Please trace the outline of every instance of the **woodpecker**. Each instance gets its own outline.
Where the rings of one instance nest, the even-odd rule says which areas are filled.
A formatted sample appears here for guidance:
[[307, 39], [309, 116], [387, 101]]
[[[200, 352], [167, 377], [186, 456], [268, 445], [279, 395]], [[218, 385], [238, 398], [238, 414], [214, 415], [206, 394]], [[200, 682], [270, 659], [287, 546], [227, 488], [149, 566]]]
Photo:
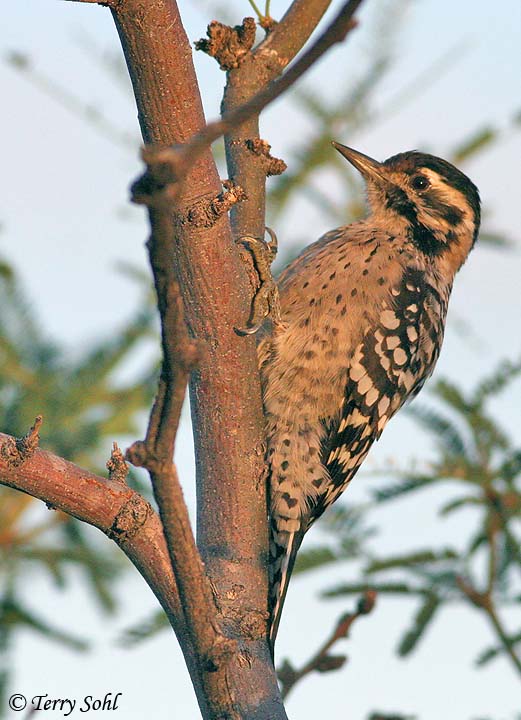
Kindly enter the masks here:
[[362, 175], [366, 184], [369, 212], [364, 220], [331, 231], [309, 246], [282, 273], [277, 283], [280, 300], [280, 318], [257, 344], [267, 426], [267, 456], [270, 474], [270, 551], [269, 558], [271, 627], [270, 638], [272, 651], [289, 582], [298, 549], [307, 530], [344, 491], [389, 420], [406, 401], [417, 394], [433, 370], [441, 349], [449, 297], [454, 277], [476, 242], [480, 221], [479, 189], [459, 170], [441, 158], [415, 151], [400, 153], [382, 163], [334, 141], [333, 145]]

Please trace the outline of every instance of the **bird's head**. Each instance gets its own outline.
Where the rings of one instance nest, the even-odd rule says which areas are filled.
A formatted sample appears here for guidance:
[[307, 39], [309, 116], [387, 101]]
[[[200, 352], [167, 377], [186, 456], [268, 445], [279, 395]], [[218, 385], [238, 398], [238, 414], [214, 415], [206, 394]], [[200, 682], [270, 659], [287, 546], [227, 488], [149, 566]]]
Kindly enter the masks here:
[[478, 189], [467, 176], [447, 161], [432, 155], [413, 151], [398, 154], [381, 163], [355, 150], [334, 142], [333, 146], [362, 174], [366, 183], [371, 215], [376, 224], [386, 227], [392, 232], [405, 232], [420, 252], [431, 258], [443, 258], [455, 273], [462, 265], [476, 240], [480, 223], [480, 201]]

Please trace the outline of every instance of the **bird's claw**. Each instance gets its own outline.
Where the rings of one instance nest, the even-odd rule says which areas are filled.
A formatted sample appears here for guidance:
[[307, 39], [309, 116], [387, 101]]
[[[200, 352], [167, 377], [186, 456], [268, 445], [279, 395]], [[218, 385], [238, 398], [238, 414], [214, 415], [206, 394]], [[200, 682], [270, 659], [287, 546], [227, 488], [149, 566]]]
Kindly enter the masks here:
[[282, 325], [278, 288], [271, 274], [271, 265], [277, 254], [278, 244], [276, 235], [270, 228], [265, 227], [271, 239], [267, 241], [250, 236], [243, 236], [236, 241], [243, 245], [251, 254], [258, 278], [258, 286], [253, 297], [249, 321], [246, 328], [234, 328], [239, 335], [253, 335], [261, 328], [266, 317], [270, 317], [275, 325]]

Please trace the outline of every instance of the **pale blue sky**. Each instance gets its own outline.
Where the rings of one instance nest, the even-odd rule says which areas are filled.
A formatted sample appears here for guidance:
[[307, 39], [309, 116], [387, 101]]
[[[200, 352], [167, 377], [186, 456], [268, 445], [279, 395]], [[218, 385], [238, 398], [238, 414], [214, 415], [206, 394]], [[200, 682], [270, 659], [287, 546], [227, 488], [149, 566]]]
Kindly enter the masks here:
[[[139, 298], [134, 286], [113, 272], [115, 264], [123, 258], [143, 265], [146, 228], [143, 209], [126, 206], [129, 182], [141, 171], [137, 148], [118, 147], [47, 96], [5, 64], [0, 64], [3, 104], [0, 127], [4, 140], [0, 248], [20, 271], [45, 327], [75, 350], [126, 318]], [[478, 672], [470, 663], [492, 637], [482, 619], [467, 609], [447, 611], [435, 622], [420, 650], [408, 661], [398, 661], [392, 652], [411, 615], [412, 604], [384, 601], [372, 617], [357, 624], [346, 648], [352, 660], [340, 673], [307, 679], [288, 702], [290, 717], [312, 718], [319, 712], [335, 719], [363, 720], [371, 709], [405, 711], [424, 720], [475, 720], [486, 717], [511, 720], [520, 706], [519, 681], [504, 660]], [[521, 106], [519, 90], [521, 13], [520, 0], [441, 2], [437, 0], [410, 1], [396, 48], [396, 64], [381, 88], [382, 105], [448, 49], [460, 44], [465, 49], [461, 59], [415, 102], [374, 128], [357, 136], [336, 138], [380, 159], [415, 146], [444, 154], [474, 129], [489, 123], [504, 128]], [[125, 613], [116, 625], [101, 619], [86, 599], [85, 589], [76, 583], [69, 593], [58, 594], [43, 577], [34, 577], [27, 597], [58, 622], [96, 639], [96, 649], [80, 657], [24, 634], [18, 645], [16, 691], [64, 698], [123, 691], [119, 718], [134, 720], [142, 717], [197, 719], [195, 700], [174, 639], [166, 633], [130, 653], [113, 647], [117, 630], [148, 614], [155, 601], [136, 573], [119, 586]], [[2, 4], [0, 50], [29, 53], [36, 69], [102, 112], [120, 129], [136, 134], [135, 108], [84, 47], [87, 40], [101, 49], [117, 48], [117, 38], [108, 10], [94, 6], [44, 0]], [[449, 328], [438, 370], [470, 384], [500, 357], [515, 357], [521, 349], [519, 335], [521, 262], [518, 249], [507, 254], [481, 248], [474, 253], [456, 282], [450, 313], [469, 321], [478, 340], [471, 345]], [[318, 603], [316, 591], [354, 574], [352, 569], [337, 568], [291, 584], [278, 650], [300, 661], [317, 647], [346, 603]], [[519, 249], [519, 166], [521, 134], [508, 131], [501, 143], [465, 168], [479, 187], [490, 216], [488, 226], [516, 237]], [[427, 494], [403, 506], [379, 511], [383, 528], [377, 548], [383, 552], [402, 551], [431, 540], [457, 542], [466, 534], [459, 515], [442, 523], [434, 517], [439, 495]], [[366, 0], [359, 30], [312, 72], [306, 82], [329, 97], [356, 77], [359, 58], [372, 47], [366, 29], [377, 20], [386, 28], [387, 8], [395, 3]], [[282, 99], [266, 114], [262, 128], [276, 155], [290, 159], [290, 149], [309, 131], [305, 118]], [[295, 204], [277, 229], [280, 241], [313, 240], [329, 227], [315, 208], [303, 200]], [[372, 453], [367, 465], [410, 454], [410, 421], [396, 419]], [[217, 113], [223, 77], [208, 57], [195, 55], [209, 117]], [[191, 40], [202, 36], [210, 16], [203, 3], [185, 1], [180, 4]], [[192, 466], [188, 426], [184, 424], [178, 460], [188, 500], [193, 505]], [[515, 433], [521, 422], [519, 386], [496, 406]], [[348, 495], [354, 502], [364, 499], [368, 482], [358, 477]], [[234, 0], [235, 20], [252, 13], [246, 1]], [[287, 3], [272, 1], [272, 14], [280, 16]], [[416, 452], [429, 453], [427, 442], [415, 438]]]

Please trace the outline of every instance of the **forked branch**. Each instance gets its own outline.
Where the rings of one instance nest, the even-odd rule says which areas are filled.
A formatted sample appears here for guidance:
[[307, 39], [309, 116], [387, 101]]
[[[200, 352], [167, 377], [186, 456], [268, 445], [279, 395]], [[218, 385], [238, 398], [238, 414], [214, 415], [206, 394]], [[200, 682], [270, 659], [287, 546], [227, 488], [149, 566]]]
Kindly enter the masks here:
[[[349, 32], [357, 26], [353, 16], [363, 0], [349, 0], [343, 6], [333, 21], [319, 38], [285, 74], [273, 81], [246, 103], [224, 113], [221, 119], [207, 124], [202, 130], [197, 133], [185, 145], [163, 148], [148, 146], [143, 149], [143, 157], [148, 166], [147, 172], [133, 187], [134, 195], [139, 202], [144, 185], [149, 187], [151, 173], [153, 182], [158, 186], [164, 186], [170, 183], [181, 181], [204, 150], [216, 140], [236, 127], [241, 125], [251, 117], [258, 114], [272, 102], [285, 92], [315, 63], [334, 45], [343, 41]], [[167, 194], [172, 194], [172, 189], [168, 188]]]

